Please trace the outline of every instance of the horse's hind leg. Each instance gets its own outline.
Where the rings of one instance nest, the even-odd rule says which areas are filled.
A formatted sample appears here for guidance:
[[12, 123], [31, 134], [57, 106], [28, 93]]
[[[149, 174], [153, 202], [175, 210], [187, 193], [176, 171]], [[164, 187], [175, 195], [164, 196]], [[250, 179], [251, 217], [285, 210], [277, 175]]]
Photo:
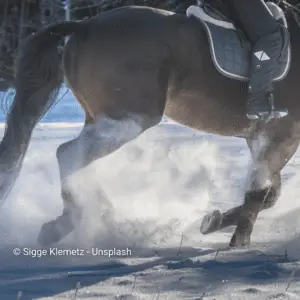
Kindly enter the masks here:
[[55, 219], [43, 225], [37, 241], [42, 245], [50, 245], [61, 240], [65, 236], [75, 229], [75, 224], [80, 222], [82, 211], [81, 207], [76, 202], [71, 189], [68, 184], [68, 180], [71, 175], [88, 165], [96, 159], [106, 156], [120, 148], [121, 146], [134, 139], [144, 131], [150, 127], [158, 123], [158, 119], [154, 120], [141, 116], [136, 115], [117, 120], [110, 118], [102, 118], [91, 124], [86, 124], [78, 138], [70, 141], [59, 146], [57, 150], [57, 158], [59, 165], [61, 184], [61, 195], [63, 199], [64, 207], [62, 215]]

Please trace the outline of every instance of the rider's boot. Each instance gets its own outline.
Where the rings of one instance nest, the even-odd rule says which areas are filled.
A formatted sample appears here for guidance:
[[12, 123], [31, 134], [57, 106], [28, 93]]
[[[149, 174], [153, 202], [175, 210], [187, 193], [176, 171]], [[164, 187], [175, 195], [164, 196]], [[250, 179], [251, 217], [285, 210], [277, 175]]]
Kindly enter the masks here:
[[263, 117], [283, 117], [289, 114], [286, 108], [278, 109], [274, 104], [273, 80], [275, 77], [276, 71], [282, 55], [288, 45], [288, 32], [285, 27], [279, 25], [276, 31], [258, 40], [254, 45], [252, 53], [248, 89], [248, 98], [246, 108], [246, 113], [248, 118], [254, 120]]

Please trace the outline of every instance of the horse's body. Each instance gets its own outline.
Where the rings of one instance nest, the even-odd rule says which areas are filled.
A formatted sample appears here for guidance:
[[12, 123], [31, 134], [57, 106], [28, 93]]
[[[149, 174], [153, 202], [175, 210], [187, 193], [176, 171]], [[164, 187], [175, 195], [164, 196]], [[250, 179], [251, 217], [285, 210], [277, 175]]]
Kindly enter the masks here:
[[[280, 194], [280, 171], [296, 151], [299, 143], [300, 115], [300, 104], [298, 98], [300, 67], [300, 57], [293, 54], [289, 74], [284, 80], [276, 84], [276, 102], [289, 109], [290, 116], [265, 123], [250, 123], [245, 116], [246, 84], [223, 77], [216, 70], [211, 61], [206, 33], [200, 23], [183, 15], [175, 14], [160, 10], [142, 7], [129, 7], [112, 10], [91, 19], [80, 22], [66, 22], [49, 27], [31, 37], [21, 49], [17, 63], [16, 82], [16, 95], [7, 122], [7, 127], [0, 149], [1, 172], [3, 179], [0, 188], [1, 195], [6, 196], [18, 174], [34, 127], [49, 106], [54, 102], [53, 92], [57, 90], [63, 79], [63, 74], [60, 69], [61, 63], [57, 45], [64, 36], [71, 35], [65, 47], [63, 58], [64, 74], [74, 94], [86, 113], [86, 121], [82, 132], [78, 138], [59, 146], [57, 152], [62, 184], [62, 196], [65, 208], [62, 215], [43, 226], [39, 238], [41, 244], [50, 244], [58, 241], [73, 230], [76, 218], [80, 219], [82, 209], [76, 206], [72, 193], [67, 184], [68, 177], [93, 161], [111, 153], [149, 128], [158, 124], [164, 114], [184, 125], [203, 131], [220, 135], [246, 138], [256, 163], [252, 171], [252, 180], [248, 190], [245, 194], [245, 204], [225, 213], [221, 227], [238, 225], [231, 241], [232, 245], [242, 245], [248, 243], [258, 213], [261, 209], [273, 206]], [[292, 53], [300, 53], [300, 32], [291, 17], [289, 23]], [[262, 130], [268, 141], [257, 154], [252, 143]]]

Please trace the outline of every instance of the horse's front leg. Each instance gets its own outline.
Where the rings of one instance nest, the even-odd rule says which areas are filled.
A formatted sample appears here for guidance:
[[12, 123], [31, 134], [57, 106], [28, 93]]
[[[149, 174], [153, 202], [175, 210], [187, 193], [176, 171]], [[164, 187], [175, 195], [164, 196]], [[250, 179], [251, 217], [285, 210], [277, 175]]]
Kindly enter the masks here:
[[249, 245], [251, 234], [259, 212], [265, 208], [271, 207], [279, 196], [280, 188], [280, 172], [295, 153], [299, 144], [299, 140], [298, 125], [290, 121], [281, 122], [279, 121], [275, 126], [271, 126], [265, 130], [266, 143], [261, 147], [257, 147], [257, 143], [252, 140], [247, 140], [252, 154], [254, 162], [251, 168], [250, 179], [249, 185], [245, 194], [244, 203], [240, 208], [235, 215], [235, 220], [236, 229], [230, 241], [230, 246], [236, 247]]
[[[204, 234], [209, 234], [214, 232], [219, 231], [230, 226], [236, 226], [238, 222], [239, 217], [242, 213], [244, 209], [244, 205], [240, 205], [226, 211], [222, 213], [219, 209], [207, 214], [204, 218], [201, 225], [200, 231]], [[276, 173], [272, 178], [271, 184], [264, 198], [264, 200], [260, 210], [269, 209], [275, 205], [280, 195], [281, 189], [281, 178], [280, 173]]]

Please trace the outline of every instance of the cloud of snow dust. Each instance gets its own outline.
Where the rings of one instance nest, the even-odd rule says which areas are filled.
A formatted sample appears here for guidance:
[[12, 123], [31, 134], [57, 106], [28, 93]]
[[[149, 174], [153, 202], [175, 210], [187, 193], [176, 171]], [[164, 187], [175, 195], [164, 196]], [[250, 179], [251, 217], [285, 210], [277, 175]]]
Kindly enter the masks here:
[[[95, 162], [74, 176], [72, 182], [77, 198], [85, 207], [83, 221], [79, 228], [63, 240], [63, 244], [82, 246], [86, 247], [99, 246], [103, 248], [124, 247], [134, 247], [138, 249], [166, 248], [185, 247], [208, 247], [215, 242], [228, 242], [233, 229], [203, 237], [199, 231], [200, 222], [205, 212], [218, 208], [225, 210], [242, 203], [250, 157], [246, 144], [243, 140], [232, 138], [224, 138], [207, 135], [173, 124], [162, 124], [149, 130], [135, 140], [108, 156]], [[36, 246], [36, 241], [41, 225], [56, 218], [61, 213], [63, 206], [60, 196], [60, 186], [58, 166], [55, 155], [58, 145], [77, 136], [82, 126], [52, 126], [40, 126], [36, 129], [19, 178], [10, 196], [0, 212], [0, 231], [1, 245], [5, 247], [10, 244]], [[298, 162], [297, 155], [283, 172], [284, 183], [283, 194], [274, 208], [266, 212], [261, 213], [254, 231], [253, 240], [270, 243], [274, 240], [279, 241], [279, 245], [291, 249], [300, 249], [300, 232], [299, 205], [297, 200], [299, 176], [295, 176]]]
[[[204, 212], [227, 202], [227, 208], [233, 205], [233, 201], [237, 196], [231, 183], [234, 175], [231, 171], [234, 160], [226, 160], [224, 151], [220, 151], [219, 146], [214, 140], [212, 136], [204, 135], [177, 125], [165, 124], [149, 130], [134, 141], [124, 146], [112, 154], [92, 164], [74, 176], [72, 181], [78, 200], [85, 206], [83, 223], [77, 231], [66, 238], [67, 242], [85, 245], [99, 245], [107, 247], [128, 246], [161, 248], [178, 246], [183, 236], [183, 246], [198, 244], [207, 237], [200, 236], [199, 225]], [[11, 194], [0, 213], [0, 233], [4, 244], [35, 244], [41, 225], [57, 217], [63, 208], [60, 196], [60, 185], [58, 167], [55, 154], [58, 145], [77, 136], [81, 127], [53, 127], [39, 126], [35, 132], [19, 178]]]

